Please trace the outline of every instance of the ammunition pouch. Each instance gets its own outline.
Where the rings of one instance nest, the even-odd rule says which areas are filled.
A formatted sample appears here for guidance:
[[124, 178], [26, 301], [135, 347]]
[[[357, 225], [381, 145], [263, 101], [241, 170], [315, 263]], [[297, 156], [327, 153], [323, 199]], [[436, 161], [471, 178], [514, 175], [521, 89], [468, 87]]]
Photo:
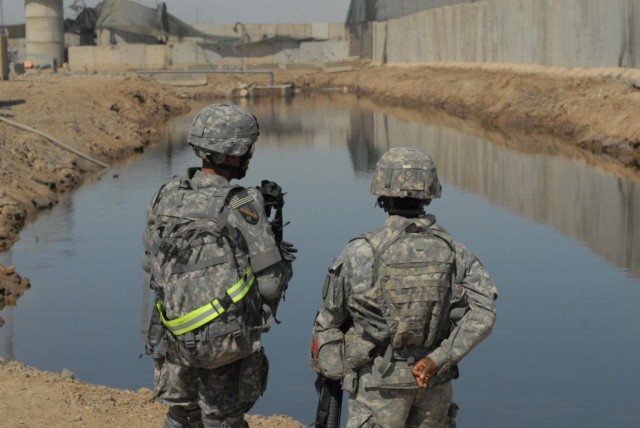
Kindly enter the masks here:
[[164, 338], [166, 332], [166, 328], [162, 324], [160, 320], [159, 314], [156, 310], [152, 310], [152, 314], [149, 323], [145, 347], [145, 355], [152, 355], [156, 347]]
[[342, 379], [345, 373], [344, 358], [344, 335], [339, 329], [331, 329], [317, 334], [318, 347], [317, 370], [325, 377], [331, 379]]
[[348, 371], [343, 378], [342, 383], [342, 389], [347, 392], [351, 394], [356, 393], [358, 386], [358, 378], [357, 373], [353, 371]]
[[459, 369], [457, 364], [446, 367], [444, 367], [438, 372], [436, 376], [429, 380], [429, 386], [432, 386], [448, 382], [455, 379], [459, 378]]
[[345, 366], [352, 370], [355, 370], [370, 363], [375, 356], [376, 343], [365, 334], [367, 333], [357, 333], [355, 329], [351, 328], [344, 334], [344, 350]]

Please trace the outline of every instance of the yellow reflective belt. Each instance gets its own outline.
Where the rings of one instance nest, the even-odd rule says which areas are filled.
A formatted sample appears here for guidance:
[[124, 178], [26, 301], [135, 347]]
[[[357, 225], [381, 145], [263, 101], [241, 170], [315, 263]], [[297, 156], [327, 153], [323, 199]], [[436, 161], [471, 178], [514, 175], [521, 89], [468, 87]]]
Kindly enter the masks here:
[[[167, 320], [164, 316], [160, 300], [156, 303], [156, 307], [159, 313], [161, 321], [174, 335], [181, 335], [200, 327], [212, 321], [225, 312], [225, 308], [221, 304], [218, 299], [214, 299], [213, 301], [178, 318], [171, 320]], [[245, 273], [244, 277], [238, 281], [226, 291], [234, 303], [240, 301], [248, 292], [255, 280], [251, 267]]]
[[246, 272], [244, 277], [236, 283], [230, 288], [226, 292], [231, 298], [234, 303], [236, 303], [242, 299], [247, 293], [251, 287], [253, 283], [255, 278], [250, 267]]

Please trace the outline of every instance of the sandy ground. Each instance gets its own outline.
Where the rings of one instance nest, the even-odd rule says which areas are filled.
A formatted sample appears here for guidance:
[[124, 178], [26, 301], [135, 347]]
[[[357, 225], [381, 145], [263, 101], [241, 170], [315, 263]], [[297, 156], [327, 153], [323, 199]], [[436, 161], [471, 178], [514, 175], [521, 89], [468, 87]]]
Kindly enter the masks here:
[[[144, 388], [137, 391], [120, 390], [98, 385], [91, 385], [75, 379], [71, 372], [54, 373], [39, 371], [17, 362], [0, 363], [0, 425], [4, 428], [63, 428], [67, 427], [158, 428], [163, 425], [167, 407], [152, 400], [153, 392]], [[268, 416], [248, 415], [246, 419], [251, 428], [299, 428], [303, 425], [289, 417], [281, 415]]]
[[[223, 97], [244, 93], [255, 77], [210, 75], [204, 85], [174, 86], [133, 74], [85, 75], [39, 72], [16, 77], [8, 81], [0, 81], [0, 117], [46, 134], [48, 138], [0, 120], [0, 251], [9, 248], [18, 238], [22, 227], [98, 171], [106, 164], [124, 161], [158, 139], [157, 127], [161, 122], [188, 109], [186, 99]], [[640, 180], [640, 121], [635, 119], [640, 107], [640, 91], [634, 83], [608, 78], [578, 77], [557, 73], [531, 73], [526, 70], [501, 70], [417, 66], [373, 68], [329, 73], [307, 72], [275, 72], [276, 83], [294, 83], [299, 90], [335, 90], [355, 92], [383, 108], [404, 107], [407, 115], [436, 110], [468, 121], [483, 129], [503, 134], [502, 144], [511, 144], [509, 136], [552, 137], [558, 144], [535, 144], [536, 138], [523, 139], [533, 145], [517, 149], [574, 155], [627, 179]], [[68, 373], [57, 374], [38, 371], [15, 362], [0, 362], [0, 407], [3, 427], [63, 427], [67, 426], [160, 427], [166, 409], [163, 405], [150, 402], [151, 392], [147, 390], [132, 392], [85, 384]], [[14, 304], [29, 287], [29, 280], [9, 266], [0, 266], [0, 308]], [[284, 416], [252, 417], [248, 420], [252, 427], [298, 427], [299, 423]], [[74, 153], [70, 149], [85, 153], [83, 158]]]

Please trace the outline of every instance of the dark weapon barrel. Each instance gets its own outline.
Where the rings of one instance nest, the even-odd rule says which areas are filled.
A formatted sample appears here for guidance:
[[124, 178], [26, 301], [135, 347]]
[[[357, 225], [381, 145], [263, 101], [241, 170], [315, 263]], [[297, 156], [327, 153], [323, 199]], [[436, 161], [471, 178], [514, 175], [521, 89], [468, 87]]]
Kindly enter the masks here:
[[341, 381], [325, 378], [320, 375], [317, 383], [320, 395], [317, 410], [315, 428], [339, 428], [340, 424], [343, 394]]

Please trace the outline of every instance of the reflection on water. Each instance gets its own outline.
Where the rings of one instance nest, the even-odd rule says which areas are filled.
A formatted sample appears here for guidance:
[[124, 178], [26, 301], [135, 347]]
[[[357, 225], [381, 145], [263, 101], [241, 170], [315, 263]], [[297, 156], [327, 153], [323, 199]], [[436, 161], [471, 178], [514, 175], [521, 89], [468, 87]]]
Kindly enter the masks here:
[[[584, 161], [546, 155], [532, 148], [549, 142], [513, 141], [479, 132], [468, 124], [438, 115], [414, 116], [406, 112], [386, 113], [352, 97], [338, 94], [290, 99], [258, 99], [244, 105], [259, 118], [262, 133], [244, 185], [267, 179], [278, 181], [286, 192], [285, 218], [291, 221], [284, 235], [300, 249], [293, 280], [278, 314], [282, 321], [264, 338], [271, 367], [268, 391], [251, 412], [262, 414], [288, 414], [305, 423], [312, 421], [317, 397], [313, 387], [314, 375], [308, 369], [308, 341], [327, 266], [351, 237], [379, 225], [384, 218], [367, 189], [376, 159], [389, 147], [401, 145], [417, 147], [434, 156], [444, 189], [442, 197], [430, 206], [442, 224], [480, 256], [499, 286], [498, 321], [493, 335], [461, 364], [462, 377], [454, 385], [461, 426], [492, 426], [496, 427], [529, 426], [634, 426], [640, 418], [640, 409], [634, 404], [640, 392], [640, 330], [640, 313], [638, 185], [587, 166]], [[142, 298], [140, 258], [145, 205], [160, 185], [197, 162], [183, 142], [192, 117], [201, 106], [194, 106], [192, 113], [167, 124], [168, 141], [148, 150], [142, 158], [115, 166], [27, 227], [11, 251], [0, 254], [0, 263], [12, 264], [32, 281], [32, 289], [21, 298], [17, 307], [3, 310], [8, 325], [0, 329], [0, 355], [48, 370], [70, 369], [83, 381], [133, 389], [151, 385], [151, 359], [139, 359]]]
[[[378, 113], [369, 112], [353, 119], [357, 134], [350, 141], [355, 171], [371, 171], [378, 156], [390, 147], [400, 144], [421, 149], [434, 156], [440, 176], [447, 182], [487, 198], [493, 202], [541, 223], [551, 224], [564, 235], [575, 237], [595, 252], [636, 276], [640, 276], [640, 186], [638, 182], [624, 180], [568, 158], [506, 150], [492, 141], [459, 131], [463, 121], [457, 121], [457, 128], [444, 127], [436, 123], [410, 122]], [[531, 146], [539, 146], [542, 142], [528, 141]]]
[[[355, 174], [366, 174], [372, 171], [379, 156], [390, 147], [399, 146], [415, 147], [428, 153], [435, 159], [439, 174], [446, 182], [487, 198], [492, 202], [540, 223], [550, 224], [563, 234], [577, 239], [598, 254], [635, 276], [640, 276], [640, 182], [622, 179], [570, 158], [541, 153], [534, 148], [542, 146], [551, 151], [549, 142], [530, 140], [518, 143], [510, 141], [499, 135], [483, 136], [470, 132], [472, 128], [463, 121], [441, 115], [432, 115], [429, 122], [410, 121], [378, 112], [360, 109], [351, 97], [335, 96], [335, 102], [350, 106], [349, 117], [334, 118], [328, 115], [323, 123], [311, 117], [291, 114], [298, 106], [288, 101], [269, 100], [251, 107], [269, 120], [265, 125], [277, 130], [268, 143], [281, 146], [313, 145], [318, 132], [334, 133], [334, 137], [328, 140], [342, 145], [346, 139]], [[505, 146], [515, 147], [519, 150], [505, 149]], [[276, 108], [280, 115], [272, 116]], [[324, 100], [318, 104], [326, 105]]]

